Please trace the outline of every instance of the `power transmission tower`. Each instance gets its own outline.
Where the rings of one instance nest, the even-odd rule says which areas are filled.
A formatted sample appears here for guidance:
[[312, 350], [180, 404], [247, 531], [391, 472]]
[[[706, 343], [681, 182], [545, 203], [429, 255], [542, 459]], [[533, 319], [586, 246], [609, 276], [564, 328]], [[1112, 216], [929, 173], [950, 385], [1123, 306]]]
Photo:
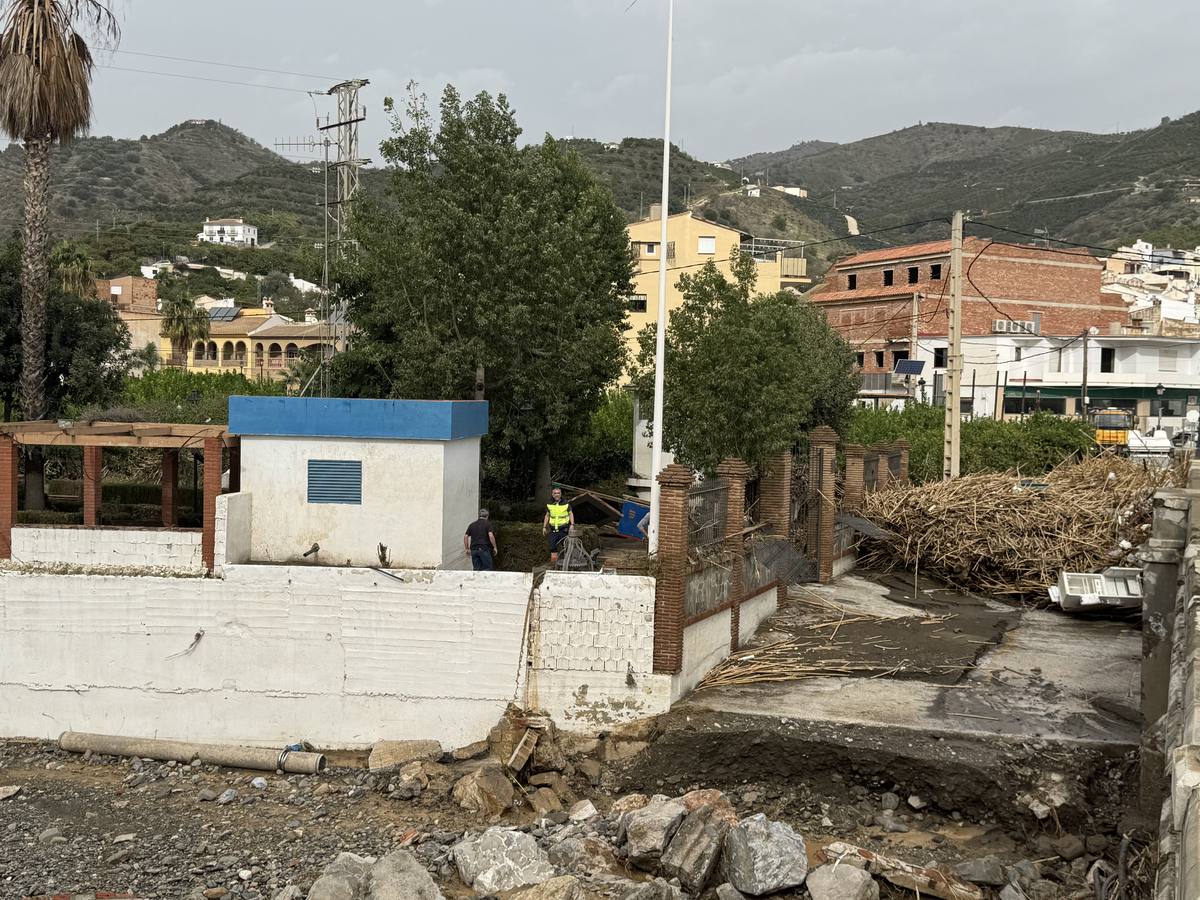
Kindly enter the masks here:
[[359, 157], [359, 123], [366, 120], [366, 108], [360, 106], [358, 97], [360, 89], [370, 83], [365, 79], [353, 79], [336, 84], [327, 91], [327, 95], [337, 97], [337, 120], [317, 126], [322, 132], [336, 130], [337, 159], [334, 164], [337, 174], [337, 188], [335, 213], [336, 237], [340, 252], [348, 217], [348, 204], [357, 192], [359, 185], [359, 170], [371, 160]]
[[962, 309], [961, 302], [963, 225], [963, 212], [957, 211], [953, 215], [951, 244], [950, 287], [951, 297], [948, 336], [948, 356], [944, 400], [945, 404], [943, 478], [957, 478], [960, 473], [960, 445], [961, 417], [960, 386], [963, 367], [961, 344]]

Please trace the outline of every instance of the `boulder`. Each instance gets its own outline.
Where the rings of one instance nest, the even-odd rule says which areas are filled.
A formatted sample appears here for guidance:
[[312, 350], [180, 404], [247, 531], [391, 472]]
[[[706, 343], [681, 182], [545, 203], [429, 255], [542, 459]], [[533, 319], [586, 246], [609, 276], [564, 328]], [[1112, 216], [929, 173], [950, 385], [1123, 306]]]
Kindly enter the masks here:
[[470, 835], [454, 846], [452, 856], [461, 879], [481, 894], [497, 893], [543, 882], [555, 877], [555, 873], [545, 854], [531, 835], [498, 827], [492, 827], [481, 833]]
[[456, 781], [452, 791], [452, 798], [463, 808], [491, 818], [511, 808], [515, 794], [512, 784], [499, 766], [484, 766]]
[[481, 740], [456, 749], [452, 753], [453, 759], [460, 762], [478, 758], [486, 755], [489, 751], [489, 744], [487, 740]]
[[304, 893], [297, 885], [288, 885], [273, 894], [271, 900], [304, 900]]
[[705, 804], [686, 814], [661, 857], [660, 870], [667, 878], [677, 878], [684, 890], [695, 895], [701, 894], [711, 878], [721, 854], [726, 833], [730, 827], [725, 811]]
[[558, 869], [587, 876], [598, 874], [619, 874], [621, 867], [608, 843], [597, 838], [589, 837], [569, 837], [551, 846], [548, 852], [549, 861]]
[[730, 884], [726, 882], [718, 886], [715, 891], [717, 900], [745, 900], [745, 896]]
[[321, 875], [314, 883], [308, 893], [308, 900], [355, 900], [362, 896], [372, 867], [377, 860], [370, 857], [363, 857], [344, 851], [333, 862], [326, 866]]
[[578, 879], [572, 876], [568, 875], [551, 879], [542, 883], [502, 894], [503, 900], [584, 900], [585, 895]]
[[611, 815], [616, 816], [643, 808], [651, 801], [647, 795], [639, 793], [635, 793], [622, 796], [612, 804], [610, 811]]
[[680, 797], [679, 801], [691, 812], [703, 806], [710, 806], [718, 813], [731, 825], [736, 824], [738, 819], [735, 809], [724, 793], [716, 789], [702, 789], [689, 792]]
[[369, 771], [377, 773], [397, 769], [409, 763], [420, 761], [434, 761], [441, 757], [442, 749], [439, 742], [428, 740], [407, 740], [405, 741], [379, 741], [374, 744], [370, 753], [368, 763]]
[[805, 886], [813, 900], [880, 900], [880, 887], [869, 873], [859, 868], [832, 863], [818, 867], [807, 875]]
[[652, 881], [644, 883], [623, 895], [622, 900], [684, 900], [684, 896], [681, 890], [661, 878], [657, 878]]
[[547, 787], [540, 787], [528, 798], [531, 806], [537, 816], [543, 816], [562, 810], [562, 804], [557, 794], [551, 789]]
[[785, 823], [769, 821], [764, 814], [756, 814], [742, 820], [728, 831], [725, 837], [725, 865], [729, 881], [742, 893], [759, 896], [798, 886], [804, 882], [808, 869], [806, 848], [803, 838]]
[[597, 816], [598, 812], [591, 800], [585, 800], [577, 801], [569, 810], [569, 817], [572, 822], [583, 822], [591, 819]]
[[664, 798], [656, 798], [643, 807], [628, 814], [624, 823], [625, 845], [629, 861], [639, 868], [649, 871], [655, 867], [687, 812], [683, 804], [677, 801]]
[[988, 856], [979, 858], [966, 860], [957, 864], [953, 868], [956, 874], [963, 879], [972, 883], [999, 887], [1005, 885], [1007, 881], [1001, 861], [996, 856]]
[[1086, 847], [1083, 841], [1075, 835], [1067, 834], [1052, 843], [1053, 851], [1068, 863], [1084, 855]]
[[587, 779], [590, 784], [598, 787], [603, 773], [603, 767], [599, 761], [590, 758], [586, 758], [577, 762], [576, 767], [580, 774]]
[[401, 849], [387, 854], [371, 868], [369, 897], [373, 900], [444, 900], [443, 895], [426, 870], [409, 851]]
[[569, 802], [572, 798], [572, 793], [566, 779], [557, 771], [551, 772], [541, 772], [533, 775], [528, 779], [529, 786], [540, 787], [546, 787], [552, 790], [563, 803]]

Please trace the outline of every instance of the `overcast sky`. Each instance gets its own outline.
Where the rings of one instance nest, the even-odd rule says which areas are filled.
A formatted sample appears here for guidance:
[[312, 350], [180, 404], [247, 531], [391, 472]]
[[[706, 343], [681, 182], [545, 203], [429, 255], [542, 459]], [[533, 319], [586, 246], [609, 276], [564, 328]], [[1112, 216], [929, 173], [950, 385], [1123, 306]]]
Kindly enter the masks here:
[[[1192, 51], [1194, 0], [1008, 0], [1004, 3], [918, 0], [676, 0], [673, 140], [701, 159], [718, 160], [813, 139], [849, 141], [927, 121], [1109, 131], [1144, 127], [1200, 108], [1200, 55]], [[116, 0], [125, 28], [119, 53], [102, 54], [95, 82], [95, 133], [126, 137], [156, 133], [185, 118], [218, 118], [268, 145], [281, 138], [313, 133], [314, 102], [301, 93], [115, 70], [113, 66], [297, 89], [328, 88], [328, 78], [368, 77], [362, 152], [378, 161], [378, 142], [387, 130], [381, 101], [415, 79], [433, 97], [450, 81], [465, 92], [506, 92], [530, 141], [549, 134], [613, 139], [662, 134], [666, 0], [588, 0], [205, 0]], [[306, 73], [323, 77], [298, 77], [140, 56], [136, 52]], [[317, 112], [331, 112], [327, 98], [318, 99]]]

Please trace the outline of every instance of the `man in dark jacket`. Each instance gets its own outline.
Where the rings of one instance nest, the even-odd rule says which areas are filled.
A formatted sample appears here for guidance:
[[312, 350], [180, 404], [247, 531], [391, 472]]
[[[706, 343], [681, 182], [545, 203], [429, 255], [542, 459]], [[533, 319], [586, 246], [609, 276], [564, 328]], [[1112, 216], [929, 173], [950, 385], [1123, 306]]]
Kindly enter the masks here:
[[464, 537], [464, 548], [471, 557], [473, 569], [477, 571], [493, 570], [494, 566], [494, 558], [498, 552], [494, 528], [489, 519], [489, 511], [485, 508], [479, 510], [479, 517], [467, 527]]

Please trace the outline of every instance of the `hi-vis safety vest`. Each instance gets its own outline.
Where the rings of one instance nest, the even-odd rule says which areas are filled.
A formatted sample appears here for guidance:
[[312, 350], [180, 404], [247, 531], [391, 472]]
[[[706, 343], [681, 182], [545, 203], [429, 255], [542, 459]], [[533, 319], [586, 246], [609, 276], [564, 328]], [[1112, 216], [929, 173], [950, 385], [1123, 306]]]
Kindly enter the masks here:
[[547, 504], [547, 508], [549, 515], [549, 526], [556, 529], [567, 526], [570, 520], [569, 505], [565, 503], [552, 503]]

